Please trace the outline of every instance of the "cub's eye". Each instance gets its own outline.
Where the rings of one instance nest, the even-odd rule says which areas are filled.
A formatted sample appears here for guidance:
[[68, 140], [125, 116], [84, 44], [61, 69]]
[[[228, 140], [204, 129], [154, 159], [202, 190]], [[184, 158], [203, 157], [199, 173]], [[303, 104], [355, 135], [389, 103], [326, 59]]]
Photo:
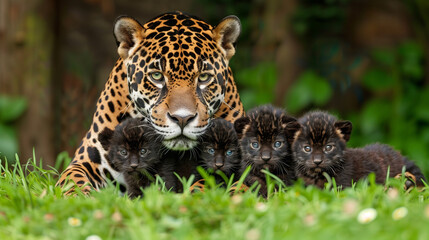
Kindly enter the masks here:
[[215, 151], [213, 148], [211, 148], [207, 150], [208, 153], [212, 155], [216, 152]]
[[198, 80], [200, 83], [204, 83], [208, 82], [211, 78], [211, 75], [206, 73], [202, 73], [204, 74], [200, 74], [198, 78]]
[[274, 148], [280, 148], [283, 144], [284, 143], [280, 141], [276, 141], [274, 144]]
[[226, 156], [231, 156], [233, 153], [233, 151], [231, 150], [229, 150], [226, 152]]
[[121, 149], [120, 151], [119, 149], [119, 154], [124, 157], [127, 157], [128, 155], [128, 153], [126, 149]]
[[334, 147], [331, 145], [327, 145], [324, 147], [324, 150], [325, 152], [329, 152], [333, 150]]
[[147, 151], [146, 149], [142, 148], [140, 151], [140, 156], [142, 157], [146, 155]]
[[259, 147], [259, 143], [257, 142], [251, 142], [251, 144], [250, 144], [253, 149], [258, 149]]
[[157, 81], [162, 81], [163, 77], [162, 73], [160, 72], [154, 72], [150, 73], [150, 78], [151, 76], [152, 80]]
[[307, 153], [312, 151], [312, 148], [311, 147], [307, 145], [308, 146], [304, 146], [303, 149], [306, 153], [307, 151]]

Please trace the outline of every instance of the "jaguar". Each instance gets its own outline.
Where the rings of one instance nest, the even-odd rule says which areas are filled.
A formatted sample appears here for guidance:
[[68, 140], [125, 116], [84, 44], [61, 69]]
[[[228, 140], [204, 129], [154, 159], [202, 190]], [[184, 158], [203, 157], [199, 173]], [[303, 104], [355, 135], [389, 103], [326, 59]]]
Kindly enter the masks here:
[[[97, 103], [91, 126], [77, 149], [71, 162], [61, 175], [57, 184], [61, 186], [71, 181], [85, 193], [105, 187], [108, 179], [124, 184], [124, 178], [122, 174], [114, 170], [106, 159], [107, 144], [103, 144], [119, 123], [128, 118], [141, 118], [151, 124], [161, 138], [163, 146], [170, 150], [186, 150], [194, 148], [198, 143], [198, 138], [205, 132], [213, 118], [223, 118], [231, 123], [245, 114], [229, 63], [235, 52], [235, 43], [241, 31], [241, 21], [235, 16], [226, 16], [215, 27], [196, 17], [179, 12], [164, 13], [142, 25], [132, 17], [124, 16], [118, 17], [114, 26], [114, 36], [116, 40], [119, 57], [111, 72]], [[73, 192], [74, 187], [66, 193]]]

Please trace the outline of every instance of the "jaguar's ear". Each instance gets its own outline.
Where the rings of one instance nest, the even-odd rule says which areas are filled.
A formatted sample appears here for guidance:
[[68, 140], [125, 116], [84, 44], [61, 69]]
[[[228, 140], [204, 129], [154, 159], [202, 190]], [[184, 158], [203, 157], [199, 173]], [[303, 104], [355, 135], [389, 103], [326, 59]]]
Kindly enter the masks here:
[[298, 131], [302, 130], [301, 129], [301, 124], [296, 121], [291, 121], [287, 123], [285, 128], [285, 132], [287, 140], [290, 144], [292, 144]]
[[241, 30], [241, 24], [239, 18], [235, 16], [227, 16], [219, 23], [213, 31], [214, 35], [214, 39], [228, 61], [235, 53], [235, 49], [234, 44], [240, 34]]
[[336, 121], [334, 125], [337, 130], [337, 131], [343, 138], [346, 142], [349, 141], [352, 130], [352, 123], [349, 121]]
[[116, 19], [114, 30], [114, 34], [118, 47], [118, 53], [122, 59], [126, 59], [129, 55], [131, 48], [135, 46], [139, 39], [143, 39], [144, 30], [142, 26], [139, 22], [132, 18], [127, 16], [121, 16]]
[[246, 127], [250, 122], [250, 118], [248, 117], [242, 117], [238, 119], [234, 122], [234, 127], [236, 132], [239, 139], [241, 139], [245, 132], [244, 131]]

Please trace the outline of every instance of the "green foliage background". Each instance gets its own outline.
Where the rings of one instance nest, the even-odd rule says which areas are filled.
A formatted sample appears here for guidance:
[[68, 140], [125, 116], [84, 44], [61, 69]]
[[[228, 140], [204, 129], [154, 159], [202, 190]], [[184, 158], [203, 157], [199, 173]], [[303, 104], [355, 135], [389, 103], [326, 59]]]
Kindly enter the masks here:
[[15, 155], [18, 151], [18, 135], [17, 130], [15, 125], [17, 120], [23, 113], [27, 107], [27, 103], [26, 99], [17, 97], [9, 97], [0, 95], [0, 161], [8, 159], [12, 164], [14, 161]]
[[[373, 176], [351, 188], [340, 191], [305, 187], [299, 183], [268, 195], [268, 199], [263, 199], [251, 191], [231, 197], [229, 190], [208, 185], [205, 193], [174, 194], [158, 183], [144, 190], [144, 199], [130, 199], [126, 197], [118, 197], [118, 187], [110, 185], [101, 192], [94, 191], [91, 196], [85, 196], [77, 190], [77, 196], [63, 196], [71, 185], [62, 188], [55, 185], [61, 166], [67, 166], [71, 160], [66, 152], [59, 154], [54, 168], [46, 170], [35, 156], [28, 163], [9, 165], [18, 149], [17, 123], [29, 104], [25, 99], [0, 96], [0, 239], [94, 239], [94, 235], [102, 239], [227, 239], [344, 239], [395, 239], [399, 236], [405, 239], [428, 239], [429, 193], [418, 189], [403, 190], [404, 179], [389, 179], [387, 186], [375, 185]], [[307, 51], [302, 71], [288, 91], [281, 103], [290, 113], [298, 117], [305, 112], [314, 109], [329, 110], [340, 118], [352, 120], [354, 128], [349, 146], [357, 147], [378, 141], [392, 145], [418, 164], [429, 177], [429, 91], [427, 71], [424, 66], [428, 61], [429, 14], [423, 11], [429, 9], [429, 2], [425, 0], [403, 0], [411, 15], [418, 19], [412, 24], [417, 33], [413, 37], [394, 46], [372, 49], [367, 52], [350, 56], [341, 67], [331, 60], [343, 52], [347, 46], [339, 34], [344, 27], [346, 12], [345, 6], [353, 0], [302, 0], [291, 21], [296, 34]], [[273, 59], [252, 59], [253, 35], [264, 27], [262, 22], [259, 29], [252, 29], [252, 13], [258, 13], [266, 1], [254, 0], [200, 0], [200, 4], [207, 13], [203, 18], [211, 23], [216, 23], [225, 15], [233, 14], [240, 17], [243, 31], [237, 46], [237, 52], [231, 63], [245, 109], [275, 101], [274, 91], [279, 80], [279, 70]], [[348, 89], [360, 103], [345, 110], [335, 106]], [[363, 225], [358, 219], [359, 212], [368, 208], [374, 208], [379, 215], [371, 222]], [[369, 59], [370, 63], [356, 85], [348, 73], [362, 65], [363, 59]], [[398, 219], [394, 218], [395, 210], [406, 208], [409, 213]], [[70, 218], [78, 220], [80, 224], [70, 224]]]
[[[376, 142], [389, 144], [418, 164], [426, 176], [429, 176], [429, 86], [426, 80], [428, 72], [424, 65], [429, 61], [427, 52], [429, 35], [429, 20], [426, 16], [429, 11], [429, 1], [402, 1], [413, 19], [412, 26], [417, 33], [413, 37], [394, 46], [373, 48], [366, 52], [345, 57], [344, 62], [336, 63], [331, 60], [346, 52], [348, 46], [343, 38], [343, 34], [348, 5], [353, 0], [299, 0], [299, 6], [291, 20], [294, 31], [301, 41], [307, 53], [303, 70], [285, 96], [282, 106], [290, 113], [298, 117], [307, 111], [315, 109], [327, 110], [341, 118], [351, 120], [354, 127], [351, 139], [348, 145], [352, 147], [359, 147]], [[239, 86], [240, 96], [246, 110], [258, 105], [273, 102], [275, 89], [278, 79], [278, 70], [274, 61], [252, 62], [251, 58], [252, 44], [249, 31], [256, 31], [248, 26], [252, 19], [248, 12], [255, 12], [254, 6], [260, 1], [254, 1], [250, 4], [234, 4], [241, 1], [224, 0], [219, 3], [204, 1], [207, 9], [217, 9], [220, 5], [225, 6], [223, 14], [237, 14], [243, 23], [243, 34], [239, 39], [237, 52], [230, 64], [234, 72], [236, 81]], [[339, 110], [335, 101], [341, 101], [346, 91], [352, 92], [354, 98], [358, 100], [358, 105], [345, 110]], [[352, 83], [350, 72], [362, 66], [365, 58], [370, 63], [356, 83]]]
[[[298, 117], [305, 112], [314, 109], [328, 110], [343, 119], [348, 119], [353, 122], [354, 128], [349, 146], [357, 147], [376, 142], [391, 144], [396, 149], [417, 163], [423, 170], [426, 176], [429, 176], [429, 83], [427, 64], [429, 48], [429, 1], [421, 0], [406, 0], [400, 1], [406, 9], [414, 35], [394, 46], [374, 48], [352, 54], [348, 52], [349, 46], [344, 34], [347, 18], [350, 13], [348, 7], [351, 3], [372, 1], [346, 0], [296, 0], [297, 7], [289, 21], [294, 34], [304, 49], [303, 58], [295, 61], [302, 63], [302, 71], [281, 101], [276, 103], [286, 108], [288, 112]], [[230, 61], [243, 103], [247, 110], [260, 104], [273, 103], [275, 99], [275, 90], [279, 81], [279, 70], [273, 56], [267, 56], [263, 59], [254, 59], [253, 52], [257, 45], [256, 40], [267, 26], [265, 22], [267, 15], [275, 13], [267, 10], [268, 6], [274, 6], [282, 1], [238, 0], [195, 0], [195, 6], [200, 7], [199, 12], [205, 12], [200, 17], [213, 24], [226, 15], [237, 15], [241, 20], [242, 32], [238, 41], [236, 54]], [[14, 159], [14, 153], [19, 152], [18, 145], [17, 123], [27, 106], [25, 99], [10, 98], [0, 95], [0, 158]], [[87, 54], [66, 55], [66, 65], [70, 67], [72, 73], [79, 76], [83, 83], [90, 85], [94, 76], [88, 73], [98, 65]], [[347, 105], [351, 97], [359, 103], [346, 109], [338, 107], [338, 102], [343, 102]], [[365, 65], [365, 60], [367, 65], [358, 79], [353, 79], [351, 72]], [[72, 143], [76, 139], [80, 139], [81, 135], [68, 138]], [[83, 63], [85, 72], [75, 59]], [[76, 105], [81, 110], [86, 104]], [[384, 1], [373, 1], [377, 4]], [[334, 60], [342, 57], [339, 62]], [[85, 85], [84, 89], [91, 88]]]

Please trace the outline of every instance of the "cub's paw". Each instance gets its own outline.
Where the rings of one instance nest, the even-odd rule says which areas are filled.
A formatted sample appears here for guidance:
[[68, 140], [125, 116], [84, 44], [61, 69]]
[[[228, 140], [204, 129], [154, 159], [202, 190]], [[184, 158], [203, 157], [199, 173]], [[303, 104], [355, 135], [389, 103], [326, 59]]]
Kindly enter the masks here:
[[408, 190], [414, 188], [416, 185], [416, 177], [412, 174], [409, 172], [405, 172], [403, 176], [402, 173], [395, 176], [396, 179], [402, 179], [402, 177], [404, 177], [406, 179], [404, 187], [405, 190]]

